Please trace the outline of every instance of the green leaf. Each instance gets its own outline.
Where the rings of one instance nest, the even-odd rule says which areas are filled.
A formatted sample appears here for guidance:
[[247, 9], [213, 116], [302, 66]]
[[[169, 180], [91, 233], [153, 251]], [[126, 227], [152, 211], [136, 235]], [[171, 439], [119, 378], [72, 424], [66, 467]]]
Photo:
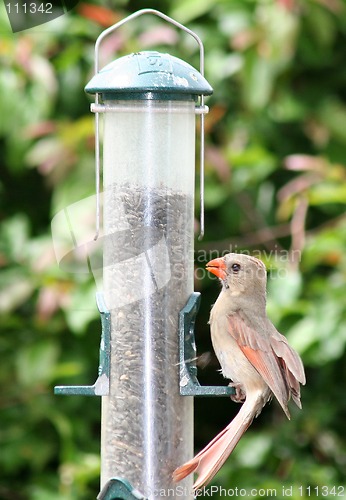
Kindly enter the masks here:
[[179, 20], [179, 22], [186, 24], [208, 12], [214, 8], [219, 2], [219, 0], [178, 0], [174, 2], [174, 6], [171, 10], [170, 14], [172, 18]]
[[275, 158], [259, 144], [253, 144], [241, 150], [229, 150], [229, 162], [233, 169], [232, 176], [232, 186], [235, 191], [239, 191], [266, 179], [271, 172], [275, 169]]
[[208, 182], [205, 185], [204, 197], [205, 199], [205, 204], [208, 209], [212, 209], [219, 206], [227, 199], [228, 195], [228, 190], [226, 186], [222, 184], [218, 183], [214, 180], [210, 178]]
[[93, 282], [87, 282], [76, 287], [71, 295], [71, 302], [64, 307], [67, 322], [69, 326], [75, 334], [83, 334], [88, 324], [93, 320], [99, 316], [96, 304], [95, 296], [96, 292], [96, 287]]
[[245, 58], [244, 71], [244, 104], [252, 110], [260, 110], [269, 103], [270, 98], [273, 88], [275, 73], [270, 61], [262, 57], [257, 57], [255, 53], [251, 53]]
[[308, 353], [308, 358], [311, 364], [320, 365], [340, 357], [344, 351], [346, 344], [346, 329], [343, 323], [343, 308], [340, 302], [335, 302], [331, 294], [321, 303], [317, 303], [316, 306], [312, 306], [307, 316], [297, 323], [288, 333], [288, 337], [293, 346], [301, 353]]
[[242, 465], [246, 467], [254, 468], [259, 467], [264, 460], [272, 445], [272, 439], [270, 435], [263, 432], [259, 435], [260, 434], [251, 433], [243, 437], [237, 448], [237, 461]]
[[312, 205], [321, 205], [331, 203], [337, 203], [346, 204], [346, 183], [344, 184], [325, 181], [317, 185], [311, 187], [309, 191], [309, 203]]
[[59, 352], [59, 348], [54, 340], [40, 340], [40, 342], [19, 348], [16, 360], [16, 367], [19, 381], [23, 386], [30, 387], [34, 387], [41, 383], [46, 383], [50, 381], [54, 375], [55, 367]]
[[331, 97], [322, 101], [322, 103], [317, 111], [319, 118], [333, 136], [344, 143], [346, 143], [346, 129], [345, 125], [346, 121], [346, 105], [341, 101], [335, 97]]
[[1, 225], [0, 234], [1, 238], [0, 243], [0, 249], [10, 258], [19, 262], [23, 260], [28, 242], [29, 236], [29, 223], [28, 218], [25, 214], [17, 213], [16, 215], [4, 221]]
[[301, 293], [302, 289], [302, 277], [299, 272], [291, 271], [290, 270], [287, 265], [287, 261], [285, 260], [278, 270], [271, 273], [268, 285], [268, 294], [271, 298], [272, 306], [287, 307], [292, 305], [297, 300]]
[[332, 13], [326, 8], [321, 4], [321, 5], [311, 2], [309, 6], [309, 13], [305, 17], [305, 21], [313, 38], [314, 43], [315, 43], [321, 47], [330, 47], [334, 40], [337, 32], [336, 28], [336, 24]]
[[18, 269], [10, 269], [3, 271], [0, 275], [0, 312], [4, 313], [12, 311], [27, 301], [32, 294], [35, 288], [35, 282], [27, 276], [24, 269], [16, 268]]

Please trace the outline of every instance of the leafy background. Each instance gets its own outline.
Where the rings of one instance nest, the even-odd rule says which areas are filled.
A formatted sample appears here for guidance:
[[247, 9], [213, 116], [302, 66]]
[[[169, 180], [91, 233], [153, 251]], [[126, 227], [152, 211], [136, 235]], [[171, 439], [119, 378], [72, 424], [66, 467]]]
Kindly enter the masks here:
[[[264, 259], [270, 271], [268, 305], [269, 316], [303, 356], [308, 382], [303, 391], [303, 412], [292, 410], [292, 421], [288, 422], [275, 402], [263, 410], [213, 483], [229, 488], [277, 488], [294, 486], [291, 498], [308, 498], [307, 486], [329, 486], [329, 498], [341, 492], [332, 487], [345, 484], [346, 470], [345, 428], [346, 334], [345, 308], [346, 246], [346, 148], [346, 14], [343, 0], [168, 0], [147, 2], [119, 0], [80, 2], [73, 11], [50, 23], [16, 34], [11, 34], [4, 7], [0, 5], [0, 309], [1, 315], [0, 356], [0, 498], [16, 500], [79, 500], [95, 498], [98, 492], [100, 407], [99, 398], [56, 398], [52, 391], [56, 383], [87, 383], [94, 380], [97, 363], [100, 323], [94, 302], [95, 282], [90, 274], [69, 272], [56, 264], [49, 222], [58, 211], [94, 192], [93, 118], [83, 88], [92, 75], [94, 41], [103, 29], [142, 7], [156, 8], [186, 24], [202, 36], [206, 51], [206, 76], [214, 88], [206, 123], [206, 237], [196, 243], [196, 289], [202, 292], [203, 301], [197, 324], [201, 382], [222, 383], [209, 341], [208, 314], [219, 287], [202, 270], [209, 257], [229, 249], [252, 252]], [[113, 58], [141, 49], [164, 49], [198, 67], [198, 51], [191, 40], [164, 23], [149, 16], [124, 28], [106, 42], [102, 56], [102, 65]], [[195, 449], [200, 449], [238, 410], [237, 406], [222, 398], [196, 400]], [[93, 210], [85, 216], [93, 224]]]

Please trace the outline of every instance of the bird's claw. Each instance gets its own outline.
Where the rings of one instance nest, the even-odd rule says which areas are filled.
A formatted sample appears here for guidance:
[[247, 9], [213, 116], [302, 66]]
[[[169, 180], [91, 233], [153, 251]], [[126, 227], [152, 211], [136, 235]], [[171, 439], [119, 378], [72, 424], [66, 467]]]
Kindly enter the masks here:
[[232, 394], [230, 397], [232, 401], [239, 403], [243, 403], [245, 400], [246, 399], [246, 395], [243, 389], [242, 384], [238, 383], [230, 383], [229, 386], [235, 389], [235, 394]]

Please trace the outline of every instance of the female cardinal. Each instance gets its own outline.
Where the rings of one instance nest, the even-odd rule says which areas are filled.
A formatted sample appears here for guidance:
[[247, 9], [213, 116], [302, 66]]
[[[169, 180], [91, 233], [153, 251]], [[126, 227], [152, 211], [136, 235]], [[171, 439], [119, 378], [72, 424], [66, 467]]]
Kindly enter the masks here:
[[278, 332], [266, 315], [266, 270], [264, 264], [256, 258], [242, 254], [230, 253], [223, 257], [209, 261], [206, 268], [220, 279], [222, 286], [221, 292], [211, 311], [210, 324], [212, 344], [222, 369], [223, 376], [232, 380], [231, 386], [235, 388], [235, 394], [230, 398], [234, 401], [244, 403], [236, 417], [201, 451], [192, 459], [175, 470], [172, 478], [178, 482], [192, 472], [198, 472], [198, 478], [193, 486], [195, 490], [205, 486], [214, 476], [224, 463], [254, 419], [260, 414], [264, 406], [274, 394], [286, 415], [289, 419], [288, 402], [291, 397], [298, 407], [301, 408], [299, 383], [305, 384], [304, 367], [298, 354], [289, 346], [286, 338]]

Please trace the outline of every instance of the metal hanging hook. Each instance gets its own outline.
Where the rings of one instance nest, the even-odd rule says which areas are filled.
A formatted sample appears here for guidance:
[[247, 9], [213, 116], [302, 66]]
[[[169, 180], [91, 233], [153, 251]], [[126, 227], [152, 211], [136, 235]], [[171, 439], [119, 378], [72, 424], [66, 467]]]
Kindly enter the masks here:
[[[99, 73], [99, 56], [100, 46], [105, 37], [106, 37], [125, 24], [143, 15], [150, 14], [155, 15], [161, 18], [192, 36], [198, 44], [200, 53], [200, 74], [204, 77], [204, 47], [202, 42], [197, 34], [185, 26], [159, 11], [149, 8], [142, 9], [132, 14], [103, 31], [96, 40], [95, 47], [95, 61], [94, 66], [95, 74]], [[95, 103], [91, 105], [91, 109], [95, 114], [95, 157], [96, 211], [96, 230], [94, 240], [98, 239], [100, 231], [100, 152], [99, 129], [99, 93], [95, 93]], [[199, 239], [202, 239], [204, 235], [204, 144], [204, 114], [208, 112], [208, 108], [204, 105], [204, 95], [200, 95], [200, 106], [197, 112], [200, 116], [200, 230]]]

